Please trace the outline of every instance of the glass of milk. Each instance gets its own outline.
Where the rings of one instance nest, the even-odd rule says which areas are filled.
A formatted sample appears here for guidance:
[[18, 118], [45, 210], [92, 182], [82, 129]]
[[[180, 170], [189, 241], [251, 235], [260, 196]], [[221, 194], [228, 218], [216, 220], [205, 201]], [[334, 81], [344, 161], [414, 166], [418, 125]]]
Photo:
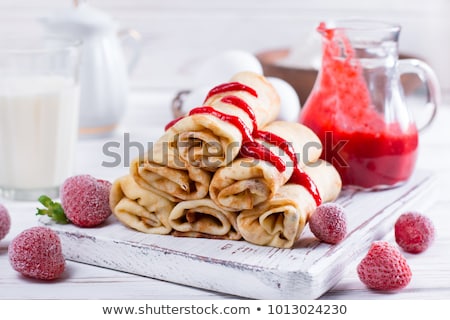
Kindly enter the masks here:
[[54, 198], [59, 197], [59, 188], [62, 183], [71, 173], [78, 133], [79, 93], [78, 80], [80, 42], [54, 38], [40, 38], [24, 39], [17, 37], [1, 41], [0, 52], [0, 197], [16, 200], [37, 200], [39, 196], [45, 194]]

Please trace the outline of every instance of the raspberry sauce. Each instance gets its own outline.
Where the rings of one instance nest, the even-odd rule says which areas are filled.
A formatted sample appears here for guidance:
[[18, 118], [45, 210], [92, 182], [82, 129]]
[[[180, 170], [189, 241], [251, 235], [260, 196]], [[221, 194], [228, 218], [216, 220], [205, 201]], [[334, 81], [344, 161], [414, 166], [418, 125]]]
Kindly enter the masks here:
[[[416, 126], [412, 123], [404, 123], [396, 122], [388, 123], [372, 103], [370, 93], [363, 76], [363, 71], [348, 40], [335, 34], [333, 29], [326, 29], [323, 23], [318, 29], [324, 37], [322, 64], [316, 84], [300, 114], [299, 122], [311, 128], [319, 137], [324, 147], [323, 158], [334, 165], [340, 174], [344, 186], [353, 185], [364, 189], [381, 188], [396, 185], [408, 179], [414, 169], [418, 146], [418, 134]], [[346, 54], [342, 58], [342, 49]]]
[[230, 82], [228, 83], [220, 84], [209, 91], [205, 99], [205, 103], [211, 96], [221, 93], [229, 92], [234, 91], [244, 91], [254, 96], [254, 97], [258, 97], [257, 92], [252, 88], [241, 83], [237, 82]]
[[249, 117], [251, 120], [253, 128], [253, 132], [257, 130], [257, 126], [256, 117], [253, 110], [245, 101], [238, 97], [236, 96], [230, 95], [222, 98], [221, 101], [222, 102], [231, 104], [241, 109], [245, 112], [246, 112]]
[[[282, 158], [276, 155], [262, 144], [256, 141], [257, 139], [262, 140], [279, 148], [291, 159], [294, 170], [289, 182], [299, 184], [305, 187], [313, 197], [317, 205], [320, 205], [322, 201], [320, 195], [316, 186], [312, 180], [298, 165], [298, 161], [294, 150], [291, 144], [284, 139], [270, 132], [258, 130], [256, 119], [253, 109], [243, 100], [236, 96], [228, 95], [220, 99], [222, 102], [231, 104], [246, 112], [251, 120], [253, 127], [252, 131], [248, 127], [239, 117], [223, 113], [210, 106], [203, 106], [192, 109], [188, 115], [203, 114], [209, 114], [233, 125], [240, 131], [242, 138], [242, 143], [239, 154], [243, 157], [249, 157], [269, 162], [276, 167], [279, 172], [284, 172], [286, 169], [286, 164]], [[233, 81], [232, 83], [220, 85], [212, 89], [209, 93], [205, 101], [212, 95], [229, 91], [243, 90], [257, 97], [256, 91], [249, 87]], [[165, 128], [166, 131], [184, 117], [180, 117], [168, 123]]]
[[[291, 160], [294, 168], [293, 172], [290, 178], [289, 182], [301, 185], [305, 187], [310, 193], [313, 197], [318, 207], [322, 201], [317, 187], [308, 174], [301, 169], [298, 164], [298, 160], [292, 145], [282, 138], [273, 133], [265, 131], [259, 130], [254, 134], [255, 139], [260, 139], [265, 141], [280, 148], [284, 153], [286, 153]], [[280, 160], [282, 159], [278, 157]]]
[[190, 111], [189, 115], [202, 114], [208, 114], [220, 119], [221, 120], [230, 123], [236, 127], [241, 133], [243, 142], [249, 141], [253, 140], [252, 134], [249, 129], [243, 121], [238, 117], [220, 112], [216, 110], [210, 106], [204, 106], [195, 108]]
[[185, 117], [183, 116], [176, 118], [172, 120], [168, 123], [165, 126], [164, 130], [166, 131], [168, 130], [178, 122]]

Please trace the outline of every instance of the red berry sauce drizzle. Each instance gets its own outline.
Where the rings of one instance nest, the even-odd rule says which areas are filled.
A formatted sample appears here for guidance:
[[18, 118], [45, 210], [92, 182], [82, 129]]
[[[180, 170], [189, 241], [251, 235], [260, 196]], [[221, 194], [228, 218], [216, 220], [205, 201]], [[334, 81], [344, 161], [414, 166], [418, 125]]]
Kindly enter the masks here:
[[179, 117], [170, 121], [171, 122], [167, 123], [164, 129], [166, 131], [170, 129], [172, 127], [178, 122], [182, 119], [184, 118], [184, 116], [180, 116], [182, 117]]
[[217, 86], [210, 90], [205, 99], [205, 103], [211, 96], [221, 93], [233, 91], [244, 91], [256, 97], [258, 96], [256, 91], [252, 88], [241, 83], [237, 82], [228, 82], [230, 83], [225, 83]]
[[[209, 114], [233, 125], [239, 130], [242, 136], [242, 145], [240, 151], [240, 156], [245, 157], [249, 157], [269, 162], [276, 167], [278, 171], [283, 172], [286, 170], [286, 164], [282, 159], [256, 140], [257, 139], [262, 140], [281, 149], [291, 159], [294, 170], [289, 182], [301, 185], [306, 188], [313, 197], [318, 207], [322, 201], [319, 193], [317, 187], [308, 174], [298, 167], [298, 160], [292, 145], [282, 138], [270, 132], [258, 130], [256, 119], [253, 109], [243, 100], [236, 96], [228, 95], [221, 99], [221, 102], [232, 104], [247, 113], [253, 125], [252, 132], [245, 123], [238, 117], [220, 112], [209, 106], [203, 106], [192, 109], [188, 115], [201, 114]], [[232, 82], [219, 85], [210, 90], [205, 100], [216, 94], [234, 91], [246, 91], [257, 98], [257, 94], [255, 90], [243, 84], [236, 82]], [[184, 117], [180, 117], [168, 123], [164, 129], [167, 130]]]

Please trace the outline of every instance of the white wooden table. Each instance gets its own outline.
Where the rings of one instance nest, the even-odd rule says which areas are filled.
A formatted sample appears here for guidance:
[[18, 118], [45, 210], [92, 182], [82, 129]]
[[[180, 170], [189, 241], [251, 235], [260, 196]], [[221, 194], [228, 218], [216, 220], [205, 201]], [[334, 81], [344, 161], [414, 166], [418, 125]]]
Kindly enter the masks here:
[[[10, 267], [7, 252], [8, 245], [15, 235], [27, 228], [38, 224], [38, 218], [34, 215], [38, 202], [16, 202], [0, 200], [9, 210], [12, 217], [12, 228], [7, 237], [0, 242], [0, 299], [184, 299], [233, 299], [237, 297], [171, 283], [131, 274], [69, 261], [62, 279], [50, 283], [31, 280], [23, 277]], [[392, 294], [385, 294], [367, 290], [357, 277], [356, 268], [359, 259], [348, 265], [346, 272], [341, 281], [320, 299], [450, 299], [450, 256], [448, 249], [450, 242], [450, 198], [448, 194], [450, 187], [450, 168], [448, 161], [450, 154], [450, 106], [442, 106], [434, 125], [422, 134], [418, 168], [436, 172], [438, 177], [436, 193], [431, 195], [434, 199], [431, 208], [424, 213], [430, 216], [436, 227], [436, 240], [429, 250], [419, 255], [406, 255], [413, 273], [412, 283], [405, 289]], [[128, 160], [132, 159], [137, 152], [137, 148], [133, 146], [133, 142], [147, 143], [158, 138], [163, 129], [163, 125], [171, 119], [169, 105], [174, 93], [170, 91], [160, 92], [146, 91], [133, 92], [127, 114], [114, 137], [106, 139], [79, 140], [75, 173], [88, 173], [100, 178], [112, 180], [128, 172], [124, 156], [121, 166], [111, 168], [104, 165], [113, 161], [101, 150], [108, 147], [110, 151], [119, 151], [125, 156], [129, 150]], [[123, 148], [119, 150], [112, 144], [107, 143], [112, 141], [119, 142]], [[389, 241], [394, 241], [392, 232], [385, 237]]]

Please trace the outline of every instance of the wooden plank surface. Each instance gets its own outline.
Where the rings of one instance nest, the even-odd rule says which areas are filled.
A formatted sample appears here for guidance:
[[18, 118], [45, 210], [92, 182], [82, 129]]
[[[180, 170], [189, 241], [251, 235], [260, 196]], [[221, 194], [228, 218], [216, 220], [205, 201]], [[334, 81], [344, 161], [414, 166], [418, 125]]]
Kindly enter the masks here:
[[400, 187], [386, 191], [368, 192], [344, 191], [338, 200], [345, 208], [349, 223], [349, 232], [345, 240], [337, 245], [333, 246], [318, 242], [306, 227], [294, 249], [282, 249], [252, 245], [244, 241], [179, 238], [171, 236], [150, 235], [137, 232], [126, 227], [111, 217], [106, 225], [91, 229], [81, 229], [71, 225], [57, 225], [42, 217], [40, 222], [49, 226], [59, 233], [62, 241], [65, 256], [70, 260], [186, 285], [248, 298], [269, 299], [311, 299], [320, 297], [337, 283], [347, 271], [346, 267], [366, 249], [372, 241], [381, 238], [392, 229], [393, 223], [400, 213], [410, 209], [424, 209], [431, 204], [435, 177], [427, 171], [418, 171], [408, 183]]

